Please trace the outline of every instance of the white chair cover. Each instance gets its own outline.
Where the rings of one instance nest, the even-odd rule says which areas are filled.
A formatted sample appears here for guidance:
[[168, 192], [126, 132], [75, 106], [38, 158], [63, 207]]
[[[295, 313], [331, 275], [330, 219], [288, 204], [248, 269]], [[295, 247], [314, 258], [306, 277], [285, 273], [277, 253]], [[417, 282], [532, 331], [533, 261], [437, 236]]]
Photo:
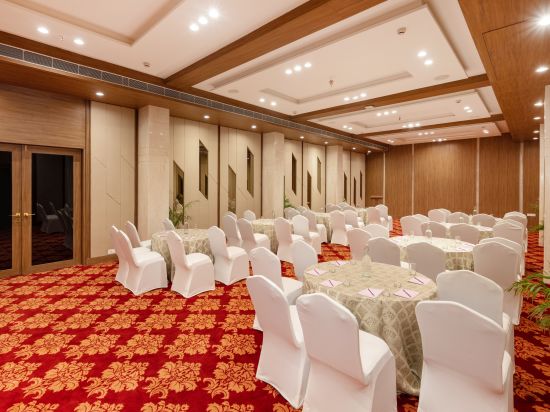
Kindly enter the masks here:
[[306, 347], [311, 366], [304, 402], [304, 411], [328, 412], [342, 411], [349, 412], [379, 411], [392, 412], [397, 411], [396, 398], [396, 379], [395, 360], [387, 344], [380, 338], [359, 330], [357, 319], [346, 307], [322, 293], [316, 293], [301, 296], [297, 301], [297, 309], [302, 327]]
[[355, 260], [361, 260], [366, 253], [368, 242], [371, 237], [368, 231], [356, 228], [354, 228], [347, 232], [351, 255], [351, 258]]
[[393, 230], [393, 221], [392, 216], [389, 216], [389, 210], [387, 206], [383, 204], [379, 204], [374, 207], [379, 211], [380, 217], [382, 220], [383, 218], [383, 223], [388, 229], [389, 230]]
[[331, 204], [327, 204], [325, 208], [325, 210], [328, 214], [329, 213], [333, 211], [340, 211], [341, 209], [341, 207], [337, 205]]
[[296, 209], [291, 207], [284, 209], [284, 215], [287, 220], [291, 220], [294, 216], [298, 215], [301, 213]]
[[524, 234], [525, 230], [521, 224], [515, 221], [504, 220], [497, 223], [493, 228], [493, 232], [495, 237], [499, 237], [511, 240], [521, 245], [525, 250]]
[[318, 263], [318, 258], [317, 254], [315, 250], [311, 245], [307, 243], [302, 240], [297, 240], [292, 244], [291, 248], [293, 259], [294, 272], [296, 277], [301, 281], [303, 281], [304, 272], [308, 267]]
[[386, 222], [382, 217], [380, 211], [375, 207], [369, 207], [366, 209], [367, 215], [367, 222], [365, 223], [372, 224], [377, 224], [385, 226]]
[[497, 237], [493, 237], [489, 238], [481, 239], [480, 244], [494, 242], [502, 244], [511, 248], [517, 252], [520, 257], [518, 264], [517, 272], [521, 275], [519, 276], [522, 277], [525, 275], [525, 260], [524, 251], [523, 247], [519, 244], [511, 240], [505, 238]]
[[385, 227], [381, 225], [377, 224], [368, 224], [362, 229], [365, 231], [369, 233], [371, 237], [380, 237], [389, 238], [389, 230]]
[[330, 214], [330, 223], [332, 230], [331, 243], [335, 244], [348, 245], [347, 235], [347, 231], [352, 229], [352, 226], [346, 224], [344, 212], [340, 211], [331, 211]]
[[309, 226], [309, 221], [305, 216], [297, 215], [292, 218], [292, 222], [294, 233], [302, 237], [304, 241], [311, 245], [315, 250], [317, 254], [321, 254], [321, 239], [319, 234], [315, 231], [310, 231]]
[[[345, 221], [346, 225], [350, 225], [354, 228], [358, 228], [364, 226], [359, 220], [358, 214], [357, 211], [350, 209], [345, 209], [343, 212], [345, 217]], [[378, 213], [378, 211], [375, 212]]]
[[308, 219], [309, 226], [309, 230], [313, 232], [317, 232], [320, 236], [322, 244], [328, 241], [327, 233], [327, 229], [323, 223], [317, 223], [317, 219], [315, 213], [308, 209], [304, 211], [303, 210], [302, 215]]
[[447, 238], [447, 227], [442, 224], [438, 222], [434, 221], [431, 221], [427, 223], [426, 229], [428, 229], [432, 232], [432, 236], [434, 237], [441, 238]]
[[440, 209], [433, 209], [428, 211], [428, 217], [432, 222], [445, 223], [447, 215], [447, 213]]
[[249, 273], [249, 263], [248, 256], [245, 250], [241, 248], [233, 246], [227, 246], [224, 232], [216, 226], [213, 226], [208, 229], [208, 235], [210, 248], [214, 258], [215, 279], [227, 285], [231, 284], [248, 277]]
[[291, 246], [293, 242], [300, 239], [303, 240], [303, 237], [292, 233], [292, 229], [291, 225], [289, 221], [280, 217], [275, 219], [274, 224], [275, 232], [278, 243], [277, 255], [281, 261], [286, 261], [291, 263], [293, 262], [292, 257]]
[[263, 247], [270, 248], [270, 241], [269, 237], [265, 234], [259, 233], [254, 233], [252, 225], [250, 221], [245, 218], [240, 218], [237, 222], [238, 229], [242, 239], [242, 247], [248, 254], [253, 249], [257, 247]]
[[461, 212], [456, 212], [449, 214], [447, 217], [447, 222], [450, 223], [469, 223], [469, 217], [470, 216], [465, 213]]
[[475, 225], [479, 225], [487, 227], [493, 227], [496, 223], [496, 219], [492, 216], [488, 214], [485, 214], [481, 213], [483, 214], [477, 214], [473, 216], [472, 217], [472, 224]]
[[130, 240], [131, 244], [133, 248], [140, 247], [144, 247], [150, 249], [151, 249], [151, 239], [147, 240], [141, 241], [139, 234], [136, 227], [135, 226], [132, 222], [128, 221], [125, 224], [126, 233]]
[[187, 298], [197, 295], [203, 292], [215, 289], [215, 276], [213, 263], [207, 255], [200, 253], [194, 253], [187, 255], [185, 249], [182, 239], [174, 230], [167, 233], [167, 241], [171, 257], [171, 260], [175, 267], [175, 272], [172, 281], [172, 290], [179, 293]]
[[382, 263], [388, 264], [396, 266], [401, 266], [400, 257], [400, 249], [398, 245], [392, 241], [385, 238], [378, 237], [376, 238], [371, 238], [368, 242], [368, 254], [372, 261]]
[[423, 358], [422, 380], [418, 411], [434, 411], [457, 412], [469, 411], [484, 412], [513, 412], [513, 377], [511, 357], [505, 350], [506, 340], [506, 333], [503, 328], [489, 318], [459, 303], [448, 301], [422, 301], [416, 305], [416, 315], [422, 338]]
[[[119, 230], [113, 225], [110, 229], [111, 242], [113, 246], [114, 250], [117, 255], [118, 259], [118, 266], [117, 273], [115, 279], [124, 286], [126, 285], [126, 279], [128, 274], [129, 266], [125, 256], [120, 248], [118, 238], [117, 238]], [[134, 253], [139, 254], [150, 252], [150, 250], [146, 248], [142, 247], [133, 248]]]
[[410, 235], [411, 233], [416, 236], [422, 236], [423, 234], [421, 226], [422, 222], [416, 215], [414, 216], [405, 216], [400, 219], [402, 230], [403, 235]]
[[422, 222], [428, 222], [431, 220], [428, 217], [422, 214], [414, 214], [413, 216], [415, 217]]
[[516, 221], [522, 224], [524, 228], [526, 228], [528, 224], [528, 220], [527, 215], [524, 214], [520, 212], [515, 211], [513, 212], [509, 212], [504, 215], [503, 219], [508, 219]]
[[304, 211], [309, 210], [309, 209], [304, 206], [300, 206], [302, 205], [296, 207], [296, 208], [299, 212], [303, 214]]
[[227, 240], [227, 244], [231, 246], [242, 247], [242, 238], [237, 225], [237, 219], [230, 214], [226, 214], [222, 219], [222, 228]]
[[245, 210], [243, 214], [243, 218], [249, 221], [253, 221], [256, 220], [256, 214], [251, 210]]
[[407, 252], [407, 259], [409, 263], [414, 263], [416, 267], [416, 271], [426, 276], [435, 282], [438, 275], [446, 270], [446, 256], [443, 250], [433, 245], [426, 242], [420, 242], [418, 243], [409, 244], [406, 248]]
[[261, 276], [253, 276], [247, 279], [247, 285], [259, 323], [263, 331], [263, 337], [261, 351], [256, 374], [256, 378], [271, 385], [295, 408], [299, 408], [303, 403], [310, 367], [305, 347], [299, 319], [297, 315], [296, 306], [289, 307], [285, 297], [282, 292], [275, 284], [265, 277]]
[[231, 211], [227, 211], [226, 213], [225, 211], [224, 217], [225, 215], [229, 215], [232, 216], [236, 221], [238, 218], [238, 217], [235, 213]]
[[162, 224], [165, 231], [175, 230], [176, 229], [174, 225], [171, 221], [170, 219], [166, 218], [164, 220], [163, 218]]
[[480, 231], [476, 226], [465, 223], [455, 224], [455, 225], [451, 226], [450, 231], [450, 237], [454, 239], [459, 236], [461, 240], [475, 245], [479, 243], [480, 235]]

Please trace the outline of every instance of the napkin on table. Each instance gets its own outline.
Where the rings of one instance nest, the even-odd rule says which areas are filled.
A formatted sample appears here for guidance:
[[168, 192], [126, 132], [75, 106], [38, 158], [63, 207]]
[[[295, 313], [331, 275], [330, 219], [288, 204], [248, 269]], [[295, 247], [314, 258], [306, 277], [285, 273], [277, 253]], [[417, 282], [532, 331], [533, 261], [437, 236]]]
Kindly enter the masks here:
[[413, 290], [402, 288], [400, 288], [394, 292], [394, 295], [404, 298], [409, 299], [414, 298], [419, 293]]
[[419, 274], [416, 275], [408, 280], [411, 284], [412, 283], [419, 285], [424, 285], [431, 282], [431, 279], [423, 275]]
[[332, 264], [336, 266], [342, 266], [349, 263], [349, 261], [342, 260], [338, 260], [336, 261], [331, 261], [331, 265]]
[[368, 288], [363, 290], [362, 290], [359, 292], [357, 292], [361, 295], [371, 299], [374, 299], [380, 295], [383, 291], [383, 289], [373, 288]]
[[314, 276], [319, 276], [327, 272], [328, 271], [316, 268], [314, 268], [312, 269], [307, 271], [306, 273]]
[[331, 288], [335, 287], [343, 283], [340, 281], [328, 279], [321, 283], [321, 285]]

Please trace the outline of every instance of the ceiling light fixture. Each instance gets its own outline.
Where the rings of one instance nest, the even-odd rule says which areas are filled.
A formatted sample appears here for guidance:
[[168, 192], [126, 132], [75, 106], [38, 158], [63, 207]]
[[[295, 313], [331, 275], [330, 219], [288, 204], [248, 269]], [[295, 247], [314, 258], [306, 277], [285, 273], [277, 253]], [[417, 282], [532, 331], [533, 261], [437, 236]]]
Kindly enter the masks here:
[[471, 109], [465, 111], [468, 113], [473, 113], [473, 110]]
[[306, 62], [304, 65], [305, 68], [311, 68], [312, 66], [311, 62]]
[[432, 135], [436, 132], [431, 132], [428, 134]]
[[538, 140], [538, 137], [533, 137], [533, 140]]
[[379, 112], [376, 114], [378, 118], [379, 117], [383, 115], [381, 114], [383, 113]]
[[42, 34], [49, 34], [49, 29], [44, 26], [39, 26], [37, 29], [38, 32]]
[[300, 135], [300, 139], [304, 139], [304, 138], [303, 134], [301, 137]]
[[285, 70], [285, 74], [290, 75], [294, 72], [291, 71], [293, 70], [289, 68]]
[[258, 100], [262, 103], [264, 103], [266, 101], [265, 98], [262, 97]]
[[370, 149], [367, 153], [368, 154], [372, 153], [371, 152]]
[[360, 97], [364, 98], [368, 95], [364, 92], [362, 92], [360, 95]]
[[296, 72], [300, 72], [302, 70], [302, 66], [300, 65], [295, 65], [294, 67], [294, 71]]
[[352, 147], [352, 150], [356, 150], [356, 147]]
[[534, 130], [533, 133], [538, 134], [539, 132], [539, 130]]
[[353, 98], [351, 99], [356, 100], [360, 97], [356, 95], [356, 96], [351, 97]]
[[424, 65], [429, 66], [433, 64], [433, 60], [429, 59], [428, 59], [424, 61]]
[[465, 106], [464, 109], [465, 111], [470, 110], [470, 106]]
[[209, 17], [214, 18], [212, 19], [217, 19], [220, 15], [219, 10], [217, 8], [211, 7], [208, 12]]
[[326, 141], [323, 143], [326, 145], [329, 143]]
[[352, 127], [348, 127], [348, 130], [353, 130], [353, 128]]
[[418, 133], [418, 136], [422, 136], [422, 133]]
[[427, 56], [427, 52], [424, 50], [422, 50], [417, 53], [417, 57], [422, 58]]
[[85, 43], [83, 39], [79, 37], [78, 37], [73, 40], [74, 43], [80, 46], [84, 45]]
[[537, 24], [544, 27], [550, 25], [550, 15], [544, 15], [538, 19]]
[[99, 91], [95, 93], [97, 95], [95, 96], [102, 97], [104, 96], [104, 93], [100, 91]]
[[210, 119], [210, 116], [208, 115], [204, 115], [203, 118], [206, 119]]
[[197, 32], [200, 28], [198, 24], [194, 22], [190, 24], [189, 29], [194, 32]]
[[200, 15], [202, 16], [199, 16], [198, 21], [201, 25], [205, 25], [208, 24], [208, 19], [204, 16]]
[[349, 127], [347, 125], [343, 125], [343, 128], [346, 129]]
[[489, 130], [485, 129], [483, 129], [483, 133], [485, 134], [489, 134]]
[[397, 110], [392, 110], [391, 112], [392, 114], [396, 114], [397, 112]]
[[274, 107], [275, 106], [277, 106], [277, 102], [273, 101], [271, 101], [270, 105]]
[[542, 107], [543, 106], [543, 102], [541, 101], [539, 101], [535, 103], [534, 106], [538, 107]]
[[415, 126], [418, 127], [420, 126], [420, 123], [416, 122], [418, 123], [415, 123]]
[[384, 111], [383, 115], [384, 114], [386, 116], [390, 114], [389, 111]]
[[252, 125], [251, 126], [252, 129], [256, 129], [258, 127], [254, 124]]
[[548, 66], [543, 66], [545, 65], [537, 67], [536, 72], [537, 73], [543, 73], [549, 70]]
[[350, 99], [347, 95], [345, 98], [344, 96], [344, 101], [349, 101]]
[[542, 118], [539, 116], [537, 116], [532, 119], [536, 120], [540, 120]]

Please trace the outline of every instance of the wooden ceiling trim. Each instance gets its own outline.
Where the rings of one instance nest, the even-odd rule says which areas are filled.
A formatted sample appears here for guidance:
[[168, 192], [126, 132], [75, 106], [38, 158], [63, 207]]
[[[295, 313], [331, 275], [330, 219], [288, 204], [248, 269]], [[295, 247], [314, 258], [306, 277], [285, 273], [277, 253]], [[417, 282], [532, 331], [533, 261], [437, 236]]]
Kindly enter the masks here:
[[308, 120], [356, 112], [362, 110], [367, 106], [381, 107], [435, 97], [490, 86], [491, 84], [488, 79], [487, 75], [483, 74], [456, 81], [449, 82], [440, 84], [379, 97], [313, 111], [294, 116], [292, 120]]
[[195, 85], [254, 59], [309, 35], [382, 3], [385, 0], [310, 0], [228, 45], [205, 57], [167, 78], [167, 82], [170, 86], [183, 88]]

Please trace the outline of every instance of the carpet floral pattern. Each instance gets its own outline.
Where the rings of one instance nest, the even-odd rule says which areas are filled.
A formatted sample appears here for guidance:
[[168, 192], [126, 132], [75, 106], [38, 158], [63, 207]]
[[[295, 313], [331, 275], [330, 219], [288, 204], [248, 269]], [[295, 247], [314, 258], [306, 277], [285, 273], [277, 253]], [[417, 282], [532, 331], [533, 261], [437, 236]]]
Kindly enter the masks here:
[[[10, 412], [47, 412], [60, 411], [93, 412], [137, 411], [152, 412], [256, 412], [261, 411], [286, 412], [295, 411], [272, 387], [254, 378], [261, 347], [262, 334], [251, 329], [255, 313], [244, 282], [228, 286], [217, 285], [216, 290], [188, 299], [168, 290], [158, 290], [136, 297], [115, 282], [116, 263], [91, 266], [78, 266], [46, 273], [26, 275], [0, 280], [0, 410]], [[550, 359], [548, 352], [550, 341], [525, 314], [531, 303], [525, 302], [523, 319], [516, 331], [515, 407], [518, 412], [541, 412], [550, 410]], [[537, 246], [535, 235], [531, 235], [527, 260], [527, 271], [539, 271], [542, 264], [542, 249]], [[324, 244], [322, 260], [349, 259], [349, 248]], [[399, 412], [416, 412], [417, 399], [410, 396], [398, 396]], [[285, 275], [292, 276], [292, 265], [284, 263]]]

